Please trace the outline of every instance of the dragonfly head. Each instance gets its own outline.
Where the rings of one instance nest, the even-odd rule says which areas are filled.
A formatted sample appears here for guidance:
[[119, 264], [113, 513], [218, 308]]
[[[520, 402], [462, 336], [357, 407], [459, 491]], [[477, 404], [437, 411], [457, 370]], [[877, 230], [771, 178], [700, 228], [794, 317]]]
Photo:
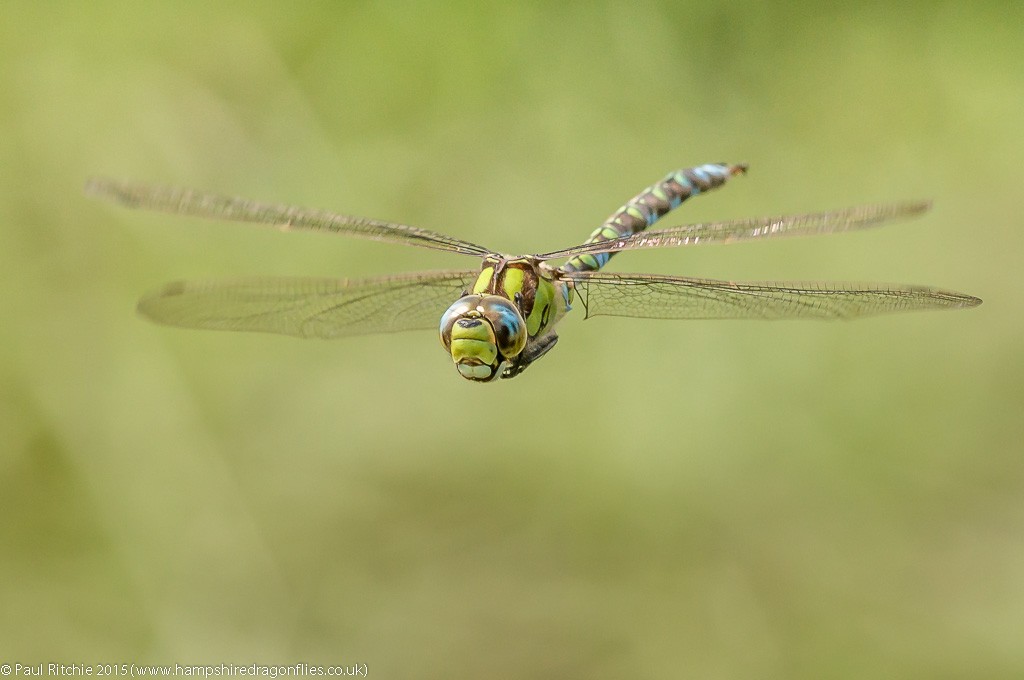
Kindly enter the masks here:
[[472, 294], [459, 299], [442, 316], [440, 324], [440, 336], [442, 344], [449, 351], [460, 374], [470, 380], [485, 382], [493, 380], [500, 375], [502, 364], [522, 352], [527, 342], [527, 329], [525, 321], [517, 306], [503, 296]]

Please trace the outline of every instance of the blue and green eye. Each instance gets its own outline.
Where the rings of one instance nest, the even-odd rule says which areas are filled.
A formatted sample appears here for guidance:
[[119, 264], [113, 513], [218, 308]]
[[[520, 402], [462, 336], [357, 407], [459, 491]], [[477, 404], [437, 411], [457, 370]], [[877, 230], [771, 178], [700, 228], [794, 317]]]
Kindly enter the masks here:
[[505, 299], [497, 296], [486, 296], [481, 303], [481, 308], [484, 316], [493, 328], [495, 340], [502, 355], [506, 358], [517, 356], [524, 349], [527, 339], [527, 331], [526, 324], [516, 305]]

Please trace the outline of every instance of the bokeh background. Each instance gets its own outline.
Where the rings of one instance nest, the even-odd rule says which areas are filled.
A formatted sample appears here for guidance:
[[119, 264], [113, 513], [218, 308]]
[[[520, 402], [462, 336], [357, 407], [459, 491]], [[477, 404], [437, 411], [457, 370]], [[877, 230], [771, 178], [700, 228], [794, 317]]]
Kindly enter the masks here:
[[[380, 678], [708, 678], [1021, 677], [1024, 673], [1024, 309], [1021, 280], [1024, 131], [1024, 11], [1018, 3], [615, 3], [616, 2], [3, 3], [0, 52], [0, 662], [357, 664]], [[981, 296], [982, 308], [839, 323], [687, 322], [569, 318], [555, 351], [517, 380], [480, 387], [459, 378], [431, 332], [319, 342], [269, 336], [179, 331], [147, 324], [132, 312], [138, 295], [170, 279], [254, 274], [359, 276], [467, 265], [458, 257], [369, 242], [133, 212], [85, 199], [80, 188], [92, 173], [176, 184], [423, 225], [508, 251], [541, 251], [574, 244], [634, 193], [675, 168], [720, 160], [750, 162], [751, 174], [680, 209], [665, 224], [832, 208], [861, 203], [931, 196], [936, 206], [927, 217], [873, 232], [770, 243], [624, 254], [609, 269], [743, 279], [877, 280], [937, 285]]]

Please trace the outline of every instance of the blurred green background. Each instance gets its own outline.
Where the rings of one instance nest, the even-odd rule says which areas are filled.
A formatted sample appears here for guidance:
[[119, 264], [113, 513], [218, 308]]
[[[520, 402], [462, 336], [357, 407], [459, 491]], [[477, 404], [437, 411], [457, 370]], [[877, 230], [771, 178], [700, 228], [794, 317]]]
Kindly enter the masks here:
[[[0, 662], [365, 663], [372, 678], [706, 678], [1023, 677], [1024, 671], [1024, 384], [1021, 191], [1024, 150], [1024, 8], [1018, 3], [759, 3], [397, 3], [4, 3], [0, 37]], [[750, 175], [687, 205], [664, 224], [843, 207], [863, 202], [931, 197], [936, 208], [925, 218], [877, 231], [823, 238], [621, 255], [609, 268], [737, 279], [834, 279], [933, 284], [978, 295], [986, 304], [975, 310], [886, 317], [850, 323], [670, 322], [567, 318], [558, 348], [518, 380], [480, 387], [459, 378], [433, 333], [411, 333], [327, 343], [245, 334], [189, 332], [148, 325], [132, 312], [137, 296], [169, 279], [256, 274], [357, 276], [468, 265], [463, 258], [370, 242], [133, 212], [85, 199], [80, 188], [92, 173], [170, 183], [417, 224], [512, 252], [546, 251], [578, 242], [625, 200], [672, 169], [712, 161], [750, 162]]]

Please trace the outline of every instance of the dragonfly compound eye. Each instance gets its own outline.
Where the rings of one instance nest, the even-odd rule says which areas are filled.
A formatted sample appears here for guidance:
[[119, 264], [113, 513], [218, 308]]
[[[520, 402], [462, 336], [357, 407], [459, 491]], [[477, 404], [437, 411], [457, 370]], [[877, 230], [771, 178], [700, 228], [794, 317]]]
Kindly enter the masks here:
[[504, 358], [511, 358], [520, 354], [525, 347], [527, 340], [527, 331], [526, 324], [518, 308], [510, 301], [499, 296], [484, 296], [479, 306], [483, 313], [484, 317], [490, 324], [493, 329], [498, 348]]
[[518, 310], [511, 302], [498, 296], [467, 295], [452, 305], [442, 317], [439, 331], [442, 343], [450, 353], [461, 375], [468, 379], [479, 381], [490, 381], [499, 376], [501, 365], [505, 360], [521, 353], [527, 341], [526, 324]]

